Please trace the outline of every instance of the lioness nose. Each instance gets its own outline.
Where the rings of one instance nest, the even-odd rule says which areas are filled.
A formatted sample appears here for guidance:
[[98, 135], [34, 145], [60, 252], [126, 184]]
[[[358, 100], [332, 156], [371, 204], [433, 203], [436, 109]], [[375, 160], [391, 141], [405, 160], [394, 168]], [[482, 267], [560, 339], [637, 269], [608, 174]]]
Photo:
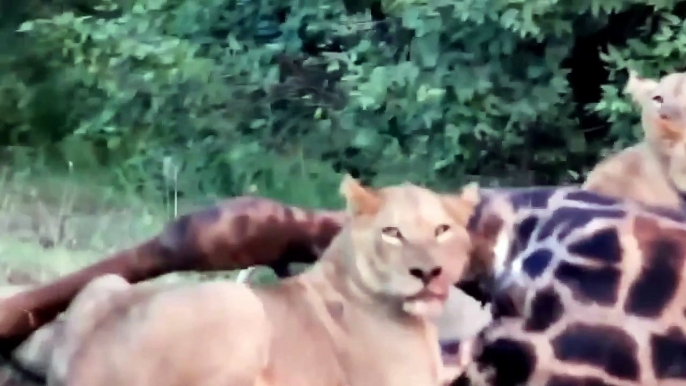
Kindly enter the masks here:
[[438, 266], [431, 269], [423, 269], [418, 267], [414, 267], [408, 270], [411, 275], [421, 280], [424, 284], [428, 284], [432, 280], [440, 275], [442, 271], [442, 267]]

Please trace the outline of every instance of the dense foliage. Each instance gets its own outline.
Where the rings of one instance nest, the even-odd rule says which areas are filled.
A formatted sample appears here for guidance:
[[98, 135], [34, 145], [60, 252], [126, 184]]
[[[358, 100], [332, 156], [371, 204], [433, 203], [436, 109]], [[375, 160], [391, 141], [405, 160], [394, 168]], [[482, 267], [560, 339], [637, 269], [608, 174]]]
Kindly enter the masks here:
[[4, 160], [19, 168], [37, 164], [64, 165], [75, 170], [105, 170], [120, 185], [161, 188], [173, 180], [177, 189], [186, 194], [236, 195], [252, 191], [297, 203], [329, 206], [337, 200], [335, 189], [342, 169], [382, 184], [407, 179], [446, 189], [470, 180], [513, 185], [579, 182], [604, 152], [634, 143], [641, 135], [636, 111], [622, 93], [628, 67], [652, 77], [683, 68], [686, 51], [686, 1], [592, 0], [345, 0], [341, 2], [317, 0], [54, 0], [50, 2], [5, 0], [0, 11], [0, 139]]

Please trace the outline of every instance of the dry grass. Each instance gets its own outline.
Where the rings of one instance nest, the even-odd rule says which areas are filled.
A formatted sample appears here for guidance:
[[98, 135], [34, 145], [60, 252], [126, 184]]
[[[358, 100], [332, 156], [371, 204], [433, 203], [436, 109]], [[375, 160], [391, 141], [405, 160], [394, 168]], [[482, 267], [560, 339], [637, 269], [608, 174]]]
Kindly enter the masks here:
[[[0, 284], [32, 284], [66, 274], [96, 261], [115, 251], [132, 246], [160, 232], [165, 223], [182, 213], [186, 213], [208, 203], [186, 200], [178, 200], [168, 203], [156, 196], [152, 199], [139, 196], [126, 195], [107, 187], [98, 185], [92, 181], [72, 177], [48, 176], [25, 178], [18, 176], [9, 177], [0, 175]], [[182, 274], [189, 277], [193, 274]]]
[[[147, 200], [141, 197], [126, 196], [113, 190], [82, 179], [58, 176], [27, 177], [0, 175], [0, 296], [9, 296], [23, 289], [71, 272], [96, 261], [117, 250], [131, 246], [159, 232], [165, 223], [180, 213], [186, 212], [199, 205], [186, 202], [175, 202], [171, 206], [160, 200]], [[175, 273], [156, 279], [161, 281], [202, 280], [215, 275], [208, 275], [189, 273]], [[31, 385], [25, 381], [0, 366], [0, 385]], [[270, 272], [260, 271], [259, 276], [270, 275]], [[233, 277], [239, 273], [233, 272], [227, 276]]]
[[[111, 190], [95, 185], [87, 185], [80, 181], [56, 177], [27, 178], [6, 176], [0, 180], [0, 267], [6, 274], [8, 270], [23, 271], [41, 281], [59, 275], [70, 272], [90, 263], [115, 250], [132, 245], [159, 231], [167, 219], [167, 215], [157, 207], [146, 204], [143, 200], [119, 196]], [[9, 275], [2, 275], [6, 282]]]

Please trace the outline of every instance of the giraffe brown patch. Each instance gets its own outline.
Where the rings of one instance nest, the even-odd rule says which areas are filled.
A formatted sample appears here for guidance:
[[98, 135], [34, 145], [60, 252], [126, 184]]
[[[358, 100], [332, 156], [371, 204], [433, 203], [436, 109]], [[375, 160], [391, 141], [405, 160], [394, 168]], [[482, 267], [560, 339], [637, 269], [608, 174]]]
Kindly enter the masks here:
[[441, 351], [444, 355], [453, 356], [457, 355], [458, 354], [460, 349], [461, 341], [456, 339], [452, 339], [448, 340], [444, 340], [440, 341], [440, 345]]
[[233, 220], [231, 225], [234, 231], [234, 237], [237, 239], [243, 239], [249, 237], [250, 229], [250, 217], [246, 214], [236, 216]]
[[490, 342], [485, 342], [476, 360], [481, 370], [488, 369], [491, 373], [492, 378], [488, 385], [497, 386], [505, 386], [523, 384], [529, 379], [535, 368], [537, 360], [534, 346], [530, 343], [503, 338]]
[[508, 289], [504, 288], [496, 291], [493, 295], [491, 301], [491, 314], [493, 319], [498, 319], [504, 317], [519, 317], [523, 315], [522, 310], [522, 306], [524, 302], [523, 297], [523, 291], [515, 291], [517, 288]]
[[456, 287], [462, 291], [468, 296], [478, 301], [482, 306], [490, 302], [490, 291], [486, 287], [482, 281], [478, 277], [467, 280], [462, 280], [456, 284]]
[[509, 198], [515, 209], [536, 208], [544, 208], [548, 207], [550, 198], [557, 192], [557, 188], [534, 188], [512, 193]]
[[576, 323], [569, 326], [550, 342], [556, 357], [560, 360], [585, 364], [604, 369], [608, 374], [619, 378], [633, 381], [638, 379], [640, 370], [637, 357], [637, 344], [630, 336], [618, 327], [608, 326], [589, 325], [581, 323]]
[[515, 225], [516, 238], [511, 243], [507, 256], [509, 261], [513, 259], [526, 248], [530, 241], [533, 232], [538, 224], [538, 216], [532, 215], [526, 218]]
[[530, 277], [534, 279], [539, 277], [548, 267], [553, 257], [553, 253], [550, 249], [546, 248], [539, 248], [530, 253], [529, 255], [523, 258], [522, 264], [522, 268], [525, 273]]
[[650, 339], [650, 344], [652, 355], [652, 364], [656, 377], [660, 379], [671, 378], [686, 379], [686, 335], [677, 328], [670, 328], [665, 335], [661, 335], [653, 334]]
[[296, 218], [294, 214], [294, 208], [286, 207], [284, 208], [283, 209], [283, 220], [285, 220], [287, 222], [295, 222]]
[[591, 376], [582, 376], [560, 375], [552, 375], [548, 381], [545, 386], [615, 386], [617, 385], [604, 381], [603, 379]]
[[582, 239], [571, 243], [568, 247], [568, 251], [575, 255], [601, 262], [614, 263], [620, 262], [622, 258], [622, 250], [619, 238], [617, 227], [608, 227], [597, 231]]
[[536, 227], [538, 223], [538, 216], [532, 215], [526, 218], [519, 223], [516, 227], [517, 237], [517, 241], [522, 245], [526, 246], [529, 242], [532, 234]]
[[553, 212], [541, 227], [536, 238], [540, 241], [550, 238], [557, 231], [558, 240], [563, 240], [573, 231], [587, 226], [591, 221], [599, 218], [610, 219], [620, 219], [626, 215], [626, 211], [619, 209], [609, 209], [611, 208], [598, 209], [570, 207], [564, 207], [553, 210]]
[[547, 287], [539, 292], [532, 301], [531, 306], [531, 310], [524, 325], [524, 331], [538, 332], [546, 330], [555, 323], [563, 316], [564, 310], [564, 306], [558, 293], [551, 287]]
[[179, 217], [165, 226], [162, 232], [158, 237], [162, 246], [171, 250], [175, 250], [179, 248], [180, 245], [184, 244], [192, 228], [191, 223], [192, 216], [190, 214], [186, 214]]
[[467, 229], [471, 232], [478, 232], [480, 226], [483, 221], [484, 217], [485, 209], [488, 205], [491, 200], [491, 197], [484, 197], [476, 206], [472, 214], [467, 223]]
[[647, 255], [639, 276], [630, 288], [624, 309], [628, 313], [646, 317], [658, 317], [674, 296], [680, 279], [675, 262], [677, 258], [681, 258], [681, 248], [675, 241], [667, 239], [657, 240], [641, 247]]
[[220, 206], [213, 206], [204, 209], [196, 213], [192, 217], [194, 222], [200, 223], [204, 225], [208, 225], [217, 223], [221, 219], [223, 211]]
[[[340, 232], [341, 228], [341, 224], [334, 219], [330, 218], [326, 218], [317, 223], [317, 226], [315, 230], [315, 242], [319, 247], [323, 249], [327, 247], [331, 242], [334, 237]], [[308, 219], [306, 220], [308, 224], [315, 223], [314, 214], [308, 211]]]
[[158, 237], [160, 248], [160, 252], [165, 260], [166, 268], [171, 271], [178, 270], [184, 270], [202, 265], [207, 256], [203, 248], [198, 237], [199, 229], [212, 228], [221, 219], [222, 211], [220, 207], [214, 206], [192, 214], [182, 215], [166, 226], [162, 232]]
[[466, 374], [461, 374], [456, 380], [452, 382], [449, 386], [472, 386], [472, 384]]
[[495, 214], [491, 213], [484, 216], [478, 224], [475, 224], [475, 228], [473, 233], [480, 238], [494, 242], [502, 227], [504, 222], [502, 218]]
[[656, 317], [660, 315], [674, 297], [678, 287], [684, 262], [684, 245], [686, 245], [686, 231], [669, 228], [660, 228], [656, 220], [645, 217], [637, 217], [634, 223], [634, 233], [644, 257], [640, 274], [630, 288], [624, 309], [628, 313], [646, 317]]
[[502, 317], [519, 317], [524, 315], [528, 290], [528, 288], [522, 286], [509, 279], [507, 274], [495, 281], [492, 290], [492, 295], [491, 314], [493, 319], [498, 319]]
[[603, 206], [612, 206], [618, 203], [617, 199], [602, 195], [594, 192], [583, 190], [574, 190], [566, 195], [565, 198], [569, 200], [576, 201], [588, 204]]
[[571, 289], [576, 300], [586, 303], [593, 302], [609, 306], [617, 302], [620, 281], [621, 277], [621, 272], [618, 268], [612, 267], [591, 267], [576, 265], [564, 261], [559, 263], [554, 273], [555, 277], [562, 283]]
[[477, 219], [476, 214], [470, 221], [469, 229], [472, 236], [472, 250], [468, 264], [465, 269], [463, 278], [458, 284], [458, 288], [462, 289], [468, 295], [482, 302], [486, 302], [490, 298], [490, 293], [483, 286], [483, 279], [490, 275], [490, 269], [493, 258], [493, 246], [500, 231], [504, 223], [502, 218], [492, 213], [488, 214], [479, 213], [478, 215], [483, 217]]

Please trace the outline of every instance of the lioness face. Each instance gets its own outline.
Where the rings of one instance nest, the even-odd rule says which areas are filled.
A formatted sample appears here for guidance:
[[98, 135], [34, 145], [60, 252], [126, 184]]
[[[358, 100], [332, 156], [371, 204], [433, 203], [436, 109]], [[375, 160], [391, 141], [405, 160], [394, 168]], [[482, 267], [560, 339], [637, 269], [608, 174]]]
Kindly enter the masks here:
[[398, 299], [412, 310], [425, 307], [441, 308], [450, 287], [459, 280], [466, 266], [471, 248], [470, 238], [465, 226], [478, 201], [478, 189], [476, 185], [470, 186], [457, 196], [443, 196], [421, 187], [407, 183], [379, 189], [364, 187], [350, 177], [342, 183], [342, 192], [348, 201], [348, 208], [352, 215], [351, 236], [357, 258], [355, 267], [365, 285], [377, 294]]
[[669, 166], [668, 171], [670, 177], [680, 190], [686, 190], [686, 73], [671, 73], [658, 80], [639, 77], [635, 72], [631, 71], [626, 86], [626, 90], [641, 109], [643, 131], [647, 140], [662, 154], [666, 157]]

